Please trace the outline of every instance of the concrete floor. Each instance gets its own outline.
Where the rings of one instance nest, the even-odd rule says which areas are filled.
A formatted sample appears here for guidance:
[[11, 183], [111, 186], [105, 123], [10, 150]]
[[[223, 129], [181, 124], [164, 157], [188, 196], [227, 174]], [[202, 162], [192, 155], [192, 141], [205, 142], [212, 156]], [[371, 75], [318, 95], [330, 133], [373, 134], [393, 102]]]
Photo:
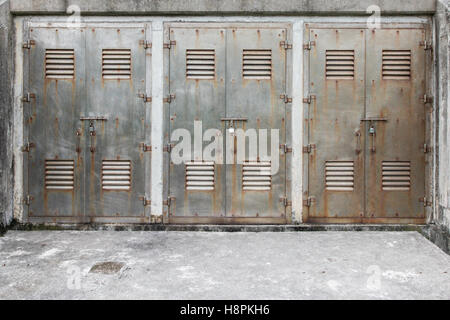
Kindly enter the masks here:
[[[216, 233], [182, 232], [91, 232], [56, 231], [26, 232], [10, 231], [0, 241], [0, 299], [450, 299], [450, 257], [416, 232], [323, 232], [273, 233]], [[98, 265], [91, 271], [92, 266], [104, 262], [112, 262], [106, 265]]]

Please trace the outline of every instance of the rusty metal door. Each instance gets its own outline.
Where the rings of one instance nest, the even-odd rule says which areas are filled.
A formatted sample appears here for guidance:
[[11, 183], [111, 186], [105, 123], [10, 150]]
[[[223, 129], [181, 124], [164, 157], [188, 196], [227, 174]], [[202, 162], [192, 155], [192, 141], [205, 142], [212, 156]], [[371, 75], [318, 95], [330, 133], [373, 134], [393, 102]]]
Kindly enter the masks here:
[[143, 27], [99, 27], [86, 30], [86, 89], [87, 96], [86, 107], [80, 118], [86, 137], [85, 159], [86, 167], [86, 214], [91, 221], [108, 222], [149, 222], [148, 207], [149, 194], [146, 189], [150, 182], [149, 174], [150, 166], [150, 121], [149, 117], [151, 104], [147, 102], [146, 81], [147, 64], [145, 43], [147, 30]]
[[[231, 28], [227, 34], [226, 107], [225, 123], [227, 130], [226, 163], [226, 178], [227, 218], [237, 221], [243, 221], [252, 223], [286, 223], [286, 209], [284, 202], [286, 195], [286, 170], [285, 153], [279, 152], [280, 145], [284, 145], [286, 140], [286, 102], [279, 97], [286, 93], [286, 49], [281, 45], [283, 41], [287, 42], [287, 30], [282, 28]], [[245, 154], [240, 158], [238, 148], [245, 143]], [[272, 159], [271, 154], [276, 154]]]
[[[222, 28], [170, 28], [170, 41], [175, 44], [170, 47], [169, 73], [171, 98], [170, 105], [170, 116], [169, 133], [171, 140], [175, 145], [172, 151], [169, 169], [169, 191], [172, 198], [168, 220], [172, 223], [194, 223], [209, 222], [215, 219], [222, 219], [225, 215], [225, 172], [221, 152], [208, 152], [207, 146], [216, 141], [220, 146], [223, 142], [224, 124], [221, 120], [225, 115], [225, 58], [226, 30]], [[183, 151], [179, 148], [184, 144], [189, 147]], [[210, 155], [205, 159], [204, 155]]]
[[28, 36], [30, 40], [25, 46], [25, 56], [24, 79], [28, 79], [24, 86], [24, 134], [25, 144], [24, 149], [26, 153], [24, 170], [25, 190], [25, 201], [28, 205], [28, 221], [33, 222], [56, 222], [60, 221], [73, 222], [83, 221], [84, 211], [82, 199], [83, 193], [83, 174], [84, 170], [83, 161], [79, 152], [82, 143], [81, 136], [77, 134], [79, 127], [79, 114], [85, 103], [84, 60], [84, 35], [79, 29], [75, 30], [48, 28], [31, 28]]
[[308, 156], [309, 190], [309, 197], [306, 202], [309, 207], [305, 209], [308, 222], [361, 222], [364, 214], [364, 124], [360, 121], [364, 116], [365, 36], [364, 29], [310, 29], [306, 38], [310, 40], [309, 69], [309, 81], [310, 93], [308, 109], [309, 145], [305, 150]]
[[373, 121], [366, 121], [366, 134], [368, 141], [366, 149], [366, 206], [366, 217], [368, 222], [383, 222], [415, 223], [424, 222], [425, 214], [424, 204], [420, 199], [425, 197], [425, 154], [426, 150], [425, 125], [425, 105], [423, 101], [425, 94], [425, 50], [421, 44], [425, 41], [425, 29], [387, 29], [367, 31], [367, 42], [366, 119], [378, 119]]

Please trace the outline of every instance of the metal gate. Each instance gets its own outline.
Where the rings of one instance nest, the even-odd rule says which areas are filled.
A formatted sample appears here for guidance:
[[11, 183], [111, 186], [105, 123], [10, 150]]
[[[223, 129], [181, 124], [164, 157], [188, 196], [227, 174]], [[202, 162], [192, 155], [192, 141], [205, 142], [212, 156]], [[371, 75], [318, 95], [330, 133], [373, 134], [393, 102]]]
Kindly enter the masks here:
[[25, 184], [27, 190], [28, 218], [29, 222], [149, 222], [149, 215], [146, 208], [149, 204], [150, 156], [150, 128], [149, 99], [146, 95], [147, 72], [149, 59], [146, 55], [147, 26], [130, 26], [85, 26], [78, 28], [33, 27], [29, 29], [29, 40], [23, 47], [28, 51], [26, 62], [28, 66], [24, 79], [28, 79], [27, 94], [24, 100], [24, 111], [27, 142], [24, 149], [27, 153]]
[[426, 77], [425, 69], [426, 53], [425, 30], [421, 28], [403, 28], [372, 30], [353, 28], [344, 29], [312, 27], [307, 30], [309, 57], [309, 98], [304, 101], [310, 103], [307, 111], [308, 127], [308, 197], [305, 201], [305, 218], [306, 222], [341, 223], [363, 222], [368, 223], [423, 223], [425, 219], [426, 194], [425, 189], [425, 157], [428, 150], [425, 131]]
[[[286, 223], [286, 160], [283, 151], [274, 159], [268, 157], [286, 143], [286, 52], [285, 46], [288, 38], [286, 26], [242, 26], [218, 24], [204, 25], [172, 25], [168, 27], [168, 37], [170, 93], [166, 102], [170, 102], [168, 132], [166, 136], [171, 139], [168, 150], [170, 154], [169, 179], [168, 221], [172, 223]], [[188, 140], [193, 148], [181, 150], [184, 140]], [[215, 142], [221, 146], [220, 151], [212, 152], [210, 148]], [[245, 155], [237, 148], [245, 142]], [[187, 136], [183, 138], [180, 129], [187, 129]], [[180, 159], [184, 161], [174, 161], [174, 157]], [[256, 144], [258, 151], [252, 149]]]

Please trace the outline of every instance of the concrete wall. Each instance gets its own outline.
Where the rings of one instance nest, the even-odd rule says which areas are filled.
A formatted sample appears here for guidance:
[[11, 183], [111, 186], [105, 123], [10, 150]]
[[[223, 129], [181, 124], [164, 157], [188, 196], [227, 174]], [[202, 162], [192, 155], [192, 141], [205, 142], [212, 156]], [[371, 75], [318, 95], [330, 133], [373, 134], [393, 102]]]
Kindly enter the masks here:
[[9, 1], [0, 1], [0, 233], [3, 226], [7, 225], [12, 221], [13, 215], [12, 202], [13, 196], [13, 180], [12, 133], [12, 96], [13, 70], [13, 58], [12, 51], [13, 31], [12, 18], [9, 11]]

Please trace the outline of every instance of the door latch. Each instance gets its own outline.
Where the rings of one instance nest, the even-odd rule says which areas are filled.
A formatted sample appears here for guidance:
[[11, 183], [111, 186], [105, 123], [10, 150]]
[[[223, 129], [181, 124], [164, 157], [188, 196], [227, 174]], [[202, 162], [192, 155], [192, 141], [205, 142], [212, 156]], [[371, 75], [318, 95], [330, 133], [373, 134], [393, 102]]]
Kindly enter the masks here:
[[23, 203], [28, 206], [30, 206], [32, 201], [34, 200], [34, 197], [30, 196], [32, 195], [28, 195], [24, 197]]
[[423, 203], [423, 206], [426, 207], [431, 207], [433, 203], [432, 204], [432, 200], [427, 198], [428, 197], [422, 197], [424, 198], [420, 198], [419, 201], [419, 202]]
[[22, 45], [23, 49], [32, 49], [30, 48], [36, 44], [37, 43], [33, 40], [28, 40], [24, 42], [23, 43]]
[[167, 49], [171, 49], [172, 47], [176, 45], [176, 41], [173, 40], [168, 43], [165, 43], [163, 47]]
[[309, 197], [303, 201], [303, 205], [307, 207], [311, 207], [316, 201], [315, 197], [311, 196]]
[[150, 97], [145, 94], [140, 94], [137, 96], [145, 101], [143, 102], [152, 102], [152, 97]]
[[31, 147], [32, 148], [35, 146], [34, 143], [27, 142], [27, 144], [26, 142], [22, 148], [22, 152], [29, 152], [31, 151]]
[[145, 197], [140, 197], [139, 200], [143, 202], [143, 205], [144, 207], [152, 205], [151, 204], [151, 200], [149, 200], [144, 196]]
[[172, 203], [175, 202], [176, 198], [172, 196], [170, 196], [166, 199], [168, 200], [163, 201], [163, 205], [170, 207], [171, 207]]
[[311, 104], [314, 99], [315, 101], [316, 97], [315, 95], [309, 95], [309, 96], [303, 99], [303, 103], [307, 104]]
[[280, 99], [284, 101], [284, 103], [292, 103], [292, 98], [290, 97], [286, 94], [281, 94], [280, 97]]
[[287, 197], [283, 197], [281, 198], [280, 199], [280, 203], [282, 203], [284, 207], [287, 207], [285, 208], [292, 206], [292, 201], [289, 201]]
[[315, 144], [309, 144], [303, 147], [303, 153], [308, 153], [308, 154], [312, 152], [314, 148], [315, 150], [316, 146]]
[[280, 41], [280, 47], [284, 48], [285, 49], [292, 49], [292, 44], [291, 44], [286, 41]]
[[144, 143], [142, 143], [142, 151], [145, 152], [151, 152], [152, 150], [152, 146], [150, 145], [148, 145]]
[[163, 102], [165, 103], [169, 103], [170, 104], [174, 99], [175, 101], [176, 96], [175, 94], [171, 94], [169, 95], [165, 98], [164, 98]]
[[152, 48], [152, 43], [149, 41], [145, 40], [141, 40], [140, 39], [139, 44], [145, 48], [143, 49], [147, 49]]
[[28, 103], [32, 101], [30, 100], [36, 98], [36, 95], [33, 93], [27, 93], [26, 95], [22, 97], [22, 101]]
[[280, 149], [282, 150], [284, 154], [291, 153], [292, 153], [293, 149], [292, 151], [292, 147], [290, 147], [286, 144], [282, 144], [281, 146], [280, 144]]
[[426, 94], [421, 98], [422, 103], [426, 104], [433, 103], [433, 97]]

